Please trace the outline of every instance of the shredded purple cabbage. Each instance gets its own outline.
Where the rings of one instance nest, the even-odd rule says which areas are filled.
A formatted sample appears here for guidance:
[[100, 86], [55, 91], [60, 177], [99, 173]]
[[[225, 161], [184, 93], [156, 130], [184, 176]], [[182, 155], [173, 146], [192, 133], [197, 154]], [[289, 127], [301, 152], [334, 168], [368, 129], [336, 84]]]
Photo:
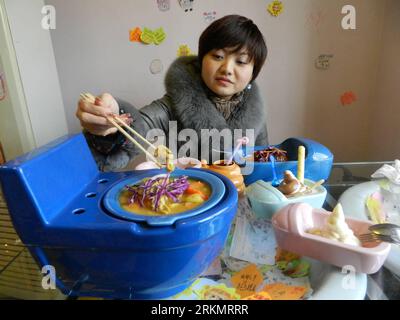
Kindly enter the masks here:
[[125, 187], [128, 191], [132, 193], [129, 203], [132, 204], [138, 202], [140, 206], [144, 207], [144, 201], [147, 199], [151, 200], [153, 210], [159, 211], [160, 201], [162, 197], [167, 197], [171, 199], [175, 203], [179, 202], [179, 196], [183, 194], [189, 186], [188, 176], [182, 176], [171, 181], [170, 180], [170, 172], [164, 177], [160, 177], [146, 180], [140, 184], [131, 186], [127, 185]]

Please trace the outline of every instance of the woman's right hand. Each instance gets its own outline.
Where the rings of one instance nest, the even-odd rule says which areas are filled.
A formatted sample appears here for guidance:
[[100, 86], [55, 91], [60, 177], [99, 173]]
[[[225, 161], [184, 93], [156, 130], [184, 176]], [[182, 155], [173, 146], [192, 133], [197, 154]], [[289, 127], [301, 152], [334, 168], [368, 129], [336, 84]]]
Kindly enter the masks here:
[[[117, 128], [114, 127], [107, 119], [108, 116], [115, 115], [119, 115], [119, 106], [116, 100], [110, 94], [106, 93], [97, 97], [94, 104], [85, 100], [81, 98], [78, 103], [76, 114], [77, 118], [80, 120], [81, 126], [89, 132], [95, 135], [107, 136], [108, 135], [117, 132]], [[123, 120], [127, 123], [129, 123], [129, 114], [125, 114], [120, 116], [121, 120]]]

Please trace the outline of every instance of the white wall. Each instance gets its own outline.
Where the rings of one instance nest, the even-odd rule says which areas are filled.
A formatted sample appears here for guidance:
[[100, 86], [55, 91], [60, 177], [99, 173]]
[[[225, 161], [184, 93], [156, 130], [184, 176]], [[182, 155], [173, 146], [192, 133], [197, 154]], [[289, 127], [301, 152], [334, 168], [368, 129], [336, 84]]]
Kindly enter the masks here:
[[[36, 147], [38, 147], [68, 133], [64, 107], [58, 79], [58, 76], [51, 39], [49, 31], [42, 29], [41, 23], [43, 16], [41, 11], [44, 4], [43, 0], [6, 0], [4, 1], [15, 52], [20, 79], [22, 86]], [[20, 106], [14, 105], [14, 109]]]
[[368, 132], [371, 143], [369, 149], [370, 156], [374, 159], [400, 159], [400, 139], [399, 135], [400, 121], [400, 66], [399, 62], [400, 52], [400, 1], [396, 0], [389, 0], [387, 3], [384, 28], [383, 31], [383, 43], [380, 60], [381, 62], [379, 70], [377, 85], [377, 94], [373, 105], [371, 121]]
[[19, 73], [18, 66], [8, 22], [4, 1], [0, 0], [0, 71], [3, 75], [3, 79], [5, 88], [5, 96], [0, 102], [0, 140], [5, 154], [6, 160], [12, 159], [23, 153], [30, 151], [36, 146], [33, 135], [25, 100], [22, 84]]
[[[233, 13], [241, 14], [253, 19], [265, 36], [269, 50], [268, 61], [258, 80], [268, 107], [268, 125], [271, 143], [278, 143], [291, 136], [305, 136], [319, 141], [331, 149], [337, 161], [372, 160], [369, 148], [370, 135], [382, 46], [382, 37], [386, 0], [351, 0], [357, 11], [357, 30], [343, 30], [341, 26], [343, 6], [350, 3], [346, 0], [285, 0], [285, 12], [275, 19], [265, 10], [270, 0], [229, 0], [208, 0], [194, 1], [194, 12], [184, 13], [177, 1], [171, 0], [171, 9], [166, 12], [159, 11], [155, 0], [118, 0], [114, 1], [100, 0], [46, 0], [47, 4], [55, 5], [57, 12], [57, 29], [52, 32], [52, 37], [63, 96], [69, 130], [73, 132], [80, 130], [79, 123], [75, 117], [76, 102], [81, 91], [90, 91], [96, 94], [106, 92], [125, 99], [140, 107], [164, 95], [163, 79], [167, 68], [176, 57], [177, 48], [181, 44], [188, 44], [196, 53], [198, 37], [207, 25], [202, 16], [203, 12], [216, 10], [218, 17]], [[131, 43], [128, 39], [128, 30], [137, 26], [152, 28], [163, 27], [168, 35], [166, 41], [159, 46]], [[330, 69], [326, 71], [317, 70], [314, 65], [316, 58], [321, 54], [334, 54]], [[354, 91], [358, 102], [350, 106], [341, 106], [340, 97], [345, 91]], [[164, 65], [164, 72], [155, 76], [150, 73], [149, 66], [153, 59], [161, 59]], [[400, 18], [398, 14], [395, 23], [399, 24]], [[321, 18], [318, 24], [316, 19], [319, 14]]]

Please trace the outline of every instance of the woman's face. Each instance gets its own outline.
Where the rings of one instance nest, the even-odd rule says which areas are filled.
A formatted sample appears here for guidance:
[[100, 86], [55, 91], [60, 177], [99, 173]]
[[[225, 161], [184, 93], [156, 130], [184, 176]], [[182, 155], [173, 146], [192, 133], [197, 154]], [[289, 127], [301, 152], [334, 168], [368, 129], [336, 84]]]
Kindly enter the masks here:
[[250, 61], [247, 51], [243, 49], [237, 52], [232, 52], [231, 48], [226, 48], [224, 49], [212, 50], [204, 56], [202, 63], [202, 78], [208, 88], [214, 92], [218, 96], [222, 98], [229, 99], [235, 94], [245, 89], [252, 79], [254, 65], [254, 61]]

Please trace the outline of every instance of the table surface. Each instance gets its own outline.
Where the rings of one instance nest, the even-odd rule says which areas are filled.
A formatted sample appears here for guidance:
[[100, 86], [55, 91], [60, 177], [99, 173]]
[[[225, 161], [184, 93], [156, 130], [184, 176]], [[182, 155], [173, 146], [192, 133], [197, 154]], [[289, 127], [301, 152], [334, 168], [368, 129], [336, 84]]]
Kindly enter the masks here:
[[[13, 227], [6, 208], [0, 198], [0, 298], [39, 299], [62, 299], [63, 297], [58, 290], [45, 290], [41, 288], [42, 275], [39, 269], [27, 250], [20, 241]], [[393, 162], [354, 162], [352, 163], [334, 163], [329, 180], [324, 184], [328, 192], [324, 208], [331, 211], [344, 191], [355, 185], [372, 180], [369, 176], [384, 164], [393, 164]], [[396, 300], [400, 299], [400, 278], [384, 267], [382, 267], [380, 271], [372, 275], [368, 275], [368, 284], [366, 300]]]
[[[370, 175], [385, 164], [393, 165], [393, 162], [354, 162], [352, 163], [334, 163], [330, 177], [324, 186], [327, 188], [328, 193], [324, 208], [328, 210], [332, 210], [340, 196], [348, 189], [358, 184], [371, 181]], [[377, 273], [367, 276], [368, 282], [366, 300], [400, 300], [400, 278], [398, 275], [394, 274], [383, 266]]]

